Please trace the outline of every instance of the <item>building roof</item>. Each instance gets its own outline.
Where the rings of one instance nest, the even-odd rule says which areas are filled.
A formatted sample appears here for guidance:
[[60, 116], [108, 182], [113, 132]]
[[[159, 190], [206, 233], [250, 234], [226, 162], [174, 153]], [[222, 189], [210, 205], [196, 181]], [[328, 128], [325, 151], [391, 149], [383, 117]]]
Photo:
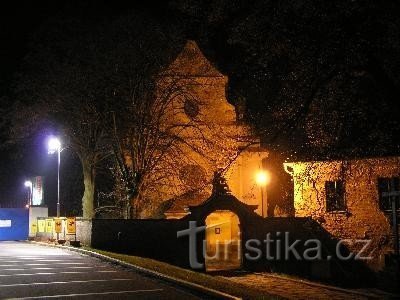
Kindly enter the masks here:
[[204, 77], [224, 77], [224, 75], [217, 70], [203, 54], [199, 48], [196, 42], [192, 40], [188, 40], [180, 53], [172, 63], [168, 67], [162, 74], [165, 76], [179, 76]]

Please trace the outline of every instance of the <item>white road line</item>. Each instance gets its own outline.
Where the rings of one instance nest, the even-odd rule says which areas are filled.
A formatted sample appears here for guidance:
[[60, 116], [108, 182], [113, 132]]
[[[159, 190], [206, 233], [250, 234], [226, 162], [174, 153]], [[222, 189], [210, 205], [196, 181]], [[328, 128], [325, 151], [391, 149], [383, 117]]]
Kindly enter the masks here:
[[[37, 266], [54, 265], [90, 265], [89, 264], [89, 263], [77, 262], [51, 262], [47, 263], [25, 263], [22, 265], [27, 266]], [[13, 265], [0, 265], [0, 267], [3, 266], [15, 266], [15, 264]], [[91, 265], [93, 265], [94, 264], [90, 264]]]
[[112, 270], [105, 270], [101, 271], [95, 271], [101, 273], [107, 273], [118, 272], [120, 271]]
[[80, 283], [99, 282], [119, 281], [132, 281], [135, 279], [123, 278], [116, 278], [114, 279], [103, 279], [83, 280], [64, 281], [44, 282], [29, 283], [11, 284], [6, 284], [0, 285], [0, 287], [7, 287], [26, 286], [47, 285], [52, 284], [69, 284]]
[[[48, 270], [59, 269], [61, 268], [43, 267], [36, 267], [32, 268], [10, 268], [0, 269], [2, 271], [15, 271], [32, 270]], [[86, 269], [101, 268], [105, 268], [109, 266], [75, 266], [77, 267], [71, 266], [67, 266], [69, 267], [63, 267], [63, 269]]]
[[65, 294], [46, 296], [27, 297], [17, 298], [10, 298], [7, 300], [17, 300], [40, 299], [54, 298], [69, 297], [80, 297], [84, 296], [105, 295], [120, 294], [139, 293], [160, 292], [164, 290], [162, 289], [149, 289], [145, 290], [132, 290], [120, 291], [112, 292], [92, 293], [71, 294]]
[[21, 276], [27, 276], [44, 275], [48, 275], [67, 274], [83, 274], [92, 273], [90, 274], [97, 273], [115, 273], [119, 271], [111, 270], [107, 270], [105, 271], [96, 271], [88, 272], [72, 271], [56, 272], [58, 273], [52, 272], [48, 272], [32, 273], [28, 273], [10, 274], [0, 274], [0, 277], [4, 277]]
[[115, 273], [119, 271], [113, 270], [107, 270], [105, 271], [96, 271], [88, 272], [72, 271], [65, 271], [57, 273], [53, 273], [56, 274], [69, 274], [90, 273]]
[[17, 266], [14, 264], [8, 264], [4, 265], [0, 265], [0, 267], [8, 267]]
[[36, 261], [51, 262], [63, 261], [65, 260], [57, 259], [52, 259], [54, 260], [48, 259], [39, 259]]
[[58, 264], [56, 265], [61, 264], [82, 264], [80, 265], [84, 264], [88, 264], [90, 263], [76, 262], [62, 262], [58, 263], [52, 263], [54, 264]]
[[0, 274], [0, 277], [4, 277], [19, 276], [27, 276], [44, 275], [54, 275], [58, 273], [20, 273], [18, 274]]
[[30, 263], [28, 264], [24, 264], [24, 266], [37, 266], [48, 265], [50, 264], [40, 263]]
[[58, 269], [56, 268], [51, 268], [43, 267], [39, 267], [37, 268], [12, 268], [2, 269], [2, 271], [16, 271], [33, 270], [47, 270]]
[[16, 256], [13, 258], [18, 259], [26, 260], [29, 259], [41, 259], [45, 258], [45, 256], [41, 257], [35, 256]]

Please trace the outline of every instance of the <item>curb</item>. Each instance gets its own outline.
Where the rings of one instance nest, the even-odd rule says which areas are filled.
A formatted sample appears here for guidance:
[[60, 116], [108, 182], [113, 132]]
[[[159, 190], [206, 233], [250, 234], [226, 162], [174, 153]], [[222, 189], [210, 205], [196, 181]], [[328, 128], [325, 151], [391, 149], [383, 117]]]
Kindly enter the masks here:
[[152, 270], [137, 266], [133, 264], [101, 254], [88, 250], [67, 246], [63, 246], [32, 241], [27, 242], [35, 244], [42, 246], [58, 248], [67, 250], [87, 255], [120, 265], [146, 275], [171, 283], [178, 286], [181, 286], [194, 291], [199, 292], [208, 296], [219, 299], [239, 300], [243, 298], [241, 298], [213, 289], [194, 283], [157, 272]]

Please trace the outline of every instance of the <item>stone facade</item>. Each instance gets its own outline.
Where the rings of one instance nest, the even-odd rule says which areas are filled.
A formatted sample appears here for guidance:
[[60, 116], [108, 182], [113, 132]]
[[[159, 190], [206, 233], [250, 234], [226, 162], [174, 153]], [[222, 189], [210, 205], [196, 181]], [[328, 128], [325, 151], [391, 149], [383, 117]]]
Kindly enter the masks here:
[[[296, 162], [284, 164], [285, 170], [293, 176], [294, 190], [294, 204], [296, 217], [311, 217], [322, 225], [330, 234], [339, 239], [368, 240], [372, 241], [365, 254], [370, 254], [374, 258], [366, 262], [374, 269], [378, 269], [382, 266], [383, 254], [392, 250], [391, 225], [391, 213], [382, 209], [378, 188], [378, 178], [387, 178], [400, 177], [400, 157], [389, 157], [387, 158], [375, 158], [340, 161]], [[327, 195], [329, 187], [329, 183], [340, 182], [343, 187], [344, 201], [341, 206], [331, 210], [327, 201]], [[359, 250], [363, 243], [348, 244], [350, 250]]]
[[[237, 113], [234, 106], [227, 101], [225, 92], [227, 87], [228, 78], [217, 70], [204, 56], [194, 41], [188, 41], [180, 54], [160, 76], [159, 94], [172, 85], [181, 91], [180, 93], [185, 95], [181, 102], [177, 101], [169, 109], [169, 116], [166, 121], [166, 126], [175, 126], [180, 129], [176, 132], [185, 142], [180, 148], [179, 160], [176, 164], [177, 172], [173, 187], [170, 183], [157, 187], [158, 192], [163, 191], [157, 196], [169, 202], [165, 215], [169, 218], [180, 218], [187, 215], [187, 207], [200, 204], [210, 196], [211, 190], [211, 181], [215, 171], [224, 167], [226, 177], [234, 195], [246, 203], [261, 206], [261, 195], [260, 190], [255, 183], [255, 174], [261, 167], [262, 160], [268, 153], [261, 149], [257, 138], [252, 135], [248, 127], [242, 124], [237, 118]], [[261, 212], [261, 207], [257, 210]]]

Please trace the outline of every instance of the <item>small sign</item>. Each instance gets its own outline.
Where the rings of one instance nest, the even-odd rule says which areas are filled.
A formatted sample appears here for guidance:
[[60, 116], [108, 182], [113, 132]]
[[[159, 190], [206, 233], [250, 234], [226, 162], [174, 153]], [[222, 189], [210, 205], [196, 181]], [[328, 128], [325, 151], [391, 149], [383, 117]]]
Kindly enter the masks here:
[[46, 232], [48, 233], [52, 233], [53, 229], [53, 219], [46, 219]]
[[38, 206], [43, 204], [43, 177], [41, 176], [37, 176], [33, 178], [32, 183], [33, 181], [32, 190], [32, 205], [36, 205]]
[[67, 233], [70, 234], [76, 234], [76, 218], [74, 217], [68, 217], [67, 220]]
[[55, 218], [54, 221], [54, 228], [56, 233], [62, 233], [62, 220], [59, 218]]
[[215, 234], [220, 234], [221, 233], [221, 229], [217, 227], [215, 229]]
[[39, 233], [43, 233], [45, 232], [46, 222], [44, 219], [38, 219], [37, 224], [38, 222], [38, 231]]
[[0, 220], [0, 227], [11, 227], [12, 223], [11, 220]]
[[37, 232], [37, 223], [35, 222], [31, 224], [31, 232], [32, 234], [36, 234]]

